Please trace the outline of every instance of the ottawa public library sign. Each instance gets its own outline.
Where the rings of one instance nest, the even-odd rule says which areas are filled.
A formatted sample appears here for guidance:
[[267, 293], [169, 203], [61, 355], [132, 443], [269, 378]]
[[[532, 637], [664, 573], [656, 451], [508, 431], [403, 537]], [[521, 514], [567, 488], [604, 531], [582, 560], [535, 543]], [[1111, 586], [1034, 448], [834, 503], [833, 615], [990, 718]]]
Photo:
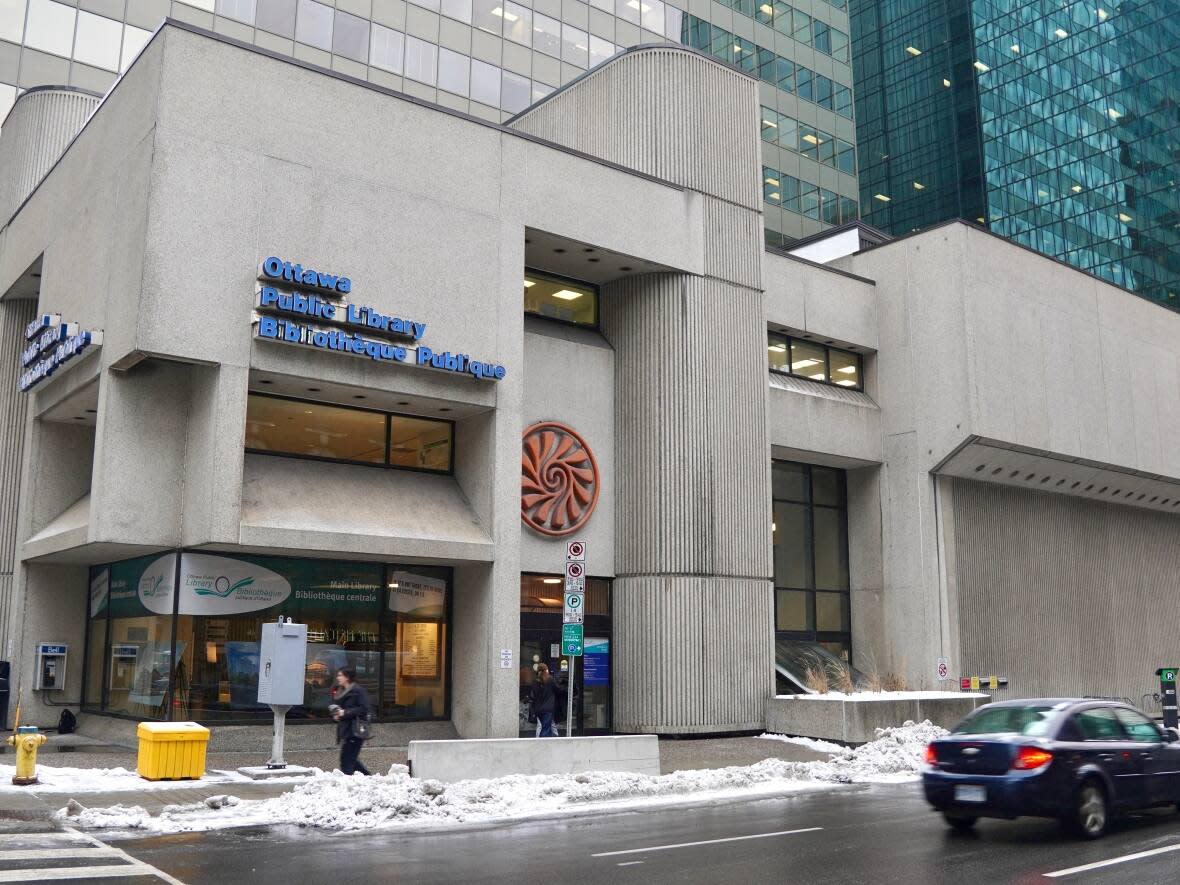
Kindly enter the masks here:
[[475, 379], [497, 381], [506, 377], [504, 365], [475, 359], [464, 353], [440, 352], [419, 343], [426, 331], [426, 323], [380, 312], [371, 307], [351, 302], [352, 282], [348, 277], [322, 272], [272, 256], [262, 261], [258, 278], [260, 283], [255, 295], [254, 338], [357, 356], [383, 363], [401, 363], [471, 376]]

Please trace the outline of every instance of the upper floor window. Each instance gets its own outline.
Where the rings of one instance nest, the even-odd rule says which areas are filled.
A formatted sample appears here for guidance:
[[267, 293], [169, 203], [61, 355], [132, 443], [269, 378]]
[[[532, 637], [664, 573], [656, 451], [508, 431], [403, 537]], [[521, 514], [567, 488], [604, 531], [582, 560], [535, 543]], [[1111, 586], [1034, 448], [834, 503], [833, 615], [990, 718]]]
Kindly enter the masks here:
[[770, 370], [819, 382], [863, 391], [862, 359], [859, 354], [814, 342], [775, 333], [768, 333], [768, 361]]
[[252, 393], [248, 395], [245, 448], [249, 452], [276, 454], [433, 472], [448, 473], [452, 470], [454, 426], [448, 421], [337, 406]]
[[525, 313], [574, 324], [596, 328], [598, 324], [598, 289], [593, 286], [558, 277], [527, 270], [524, 279], [524, 309]]

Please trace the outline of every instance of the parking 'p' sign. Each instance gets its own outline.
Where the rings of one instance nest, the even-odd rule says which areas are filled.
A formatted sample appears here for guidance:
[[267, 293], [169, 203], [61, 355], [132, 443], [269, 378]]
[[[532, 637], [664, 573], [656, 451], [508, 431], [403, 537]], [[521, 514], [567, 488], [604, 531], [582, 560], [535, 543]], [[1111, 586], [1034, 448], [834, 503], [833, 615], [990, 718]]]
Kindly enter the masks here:
[[586, 546], [584, 541], [571, 541], [567, 543], [567, 553], [566, 557], [567, 561], [585, 561]]

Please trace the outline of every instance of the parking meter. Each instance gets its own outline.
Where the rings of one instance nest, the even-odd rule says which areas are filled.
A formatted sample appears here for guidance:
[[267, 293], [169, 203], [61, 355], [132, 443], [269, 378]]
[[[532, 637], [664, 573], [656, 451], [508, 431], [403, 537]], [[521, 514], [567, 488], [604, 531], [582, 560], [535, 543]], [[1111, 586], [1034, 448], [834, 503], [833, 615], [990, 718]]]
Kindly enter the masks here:
[[1157, 668], [1156, 675], [1160, 678], [1161, 690], [1161, 701], [1163, 716], [1163, 723], [1166, 728], [1176, 728], [1178, 723], [1177, 706], [1176, 680], [1178, 668], [1174, 667]]

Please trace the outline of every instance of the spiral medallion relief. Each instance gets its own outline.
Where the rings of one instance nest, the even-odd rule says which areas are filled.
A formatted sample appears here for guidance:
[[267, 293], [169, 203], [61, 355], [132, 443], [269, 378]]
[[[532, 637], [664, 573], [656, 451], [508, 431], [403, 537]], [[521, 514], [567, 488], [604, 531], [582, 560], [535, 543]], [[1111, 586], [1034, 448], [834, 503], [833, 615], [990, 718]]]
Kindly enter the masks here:
[[584, 440], [571, 427], [555, 422], [539, 422], [527, 428], [523, 434], [521, 512], [523, 522], [536, 531], [551, 536], [566, 535], [583, 526], [591, 516], [597, 503], [600, 488], [598, 467], [595, 458]]

